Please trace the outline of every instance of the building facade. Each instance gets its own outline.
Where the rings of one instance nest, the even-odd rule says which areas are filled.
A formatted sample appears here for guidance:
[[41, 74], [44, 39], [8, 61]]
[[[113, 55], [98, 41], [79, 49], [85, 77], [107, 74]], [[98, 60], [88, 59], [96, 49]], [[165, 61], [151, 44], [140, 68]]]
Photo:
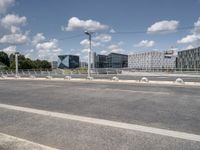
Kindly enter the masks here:
[[128, 55], [121, 54], [117, 53], [111, 53], [108, 55], [96, 55], [96, 59], [95, 66], [97, 68], [123, 68], [128, 67]]
[[51, 64], [52, 69], [57, 69], [58, 67], [58, 62], [56, 61], [52, 61]]
[[178, 52], [178, 54], [176, 66], [179, 69], [200, 69], [200, 47], [195, 48], [181, 51]]
[[108, 56], [106, 55], [96, 55], [96, 60], [95, 67], [98, 68], [108, 68], [108, 64], [107, 60]]
[[147, 52], [139, 53], [132, 54], [128, 56], [128, 66], [129, 68], [140, 69], [159, 69], [174, 69], [176, 65], [175, 66], [176, 59], [176, 55], [175, 51], [171, 50], [169, 51], [151, 51]]
[[79, 56], [71, 55], [59, 55], [58, 58], [59, 58], [58, 63], [58, 68], [63, 69], [74, 69], [79, 67]]

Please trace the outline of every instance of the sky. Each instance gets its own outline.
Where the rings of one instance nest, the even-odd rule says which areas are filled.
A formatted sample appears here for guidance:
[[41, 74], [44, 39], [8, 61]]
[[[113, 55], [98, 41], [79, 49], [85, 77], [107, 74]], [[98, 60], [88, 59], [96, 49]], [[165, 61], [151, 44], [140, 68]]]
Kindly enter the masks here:
[[57, 55], [66, 54], [70, 54], [79, 55], [82, 61], [87, 61], [88, 49], [89, 45], [88, 36], [83, 32], [87, 31], [92, 32], [92, 50], [98, 54], [107, 54], [112, 52], [129, 54], [155, 50], [161, 51], [166, 50], [173, 49], [177, 51], [200, 46], [200, 0], [166, 0], [164, 1], [158, 0], [76, 0], [0, 0], [0, 51], [4, 51], [9, 54], [17, 51], [32, 59], [45, 59], [51, 61], [58, 59]]

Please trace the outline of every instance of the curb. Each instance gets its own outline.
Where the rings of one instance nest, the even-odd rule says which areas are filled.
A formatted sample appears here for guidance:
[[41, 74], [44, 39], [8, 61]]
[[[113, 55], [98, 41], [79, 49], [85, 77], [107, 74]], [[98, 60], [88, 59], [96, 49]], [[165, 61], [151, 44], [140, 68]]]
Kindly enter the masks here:
[[52, 79], [44, 78], [16, 78], [8, 77], [6, 78], [0, 78], [0, 80], [21, 80], [38, 81], [36, 80], [41, 81], [56, 81], [73, 82], [91, 82], [95, 83], [99, 82], [110, 83], [131, 83], [129, 84], [134, 83], [140, 84], [157, 85], [155, 84], [160, 85], [167, 85], [184, 86], [193, 86], [200, 87], [200, 83], [198, 82], [191, 82], [177, 83], [174, 81], [154, 81], [142, 82], [138, 80], [120, 80], [114, 81], [116, 80], [102, 79], [96, 79], [90, 80], [79, 78], [73, 78], [69, 80], [67, 80], [63, 78], [50, 78]]

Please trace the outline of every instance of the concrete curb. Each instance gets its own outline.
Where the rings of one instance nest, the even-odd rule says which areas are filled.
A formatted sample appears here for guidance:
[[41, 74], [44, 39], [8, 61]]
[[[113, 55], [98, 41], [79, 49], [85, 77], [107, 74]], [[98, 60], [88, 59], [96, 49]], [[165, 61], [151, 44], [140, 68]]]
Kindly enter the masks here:
[[110, 82], [114, 83], [112, 82], [119, 83], [131, 83], [129, 84], [134, 83], [141, 84], [158, 85], [168, 85], [185, 86], [191, 86], [200, 87], [200, 83], [198, 82], [184, 82], [184, 84], [178, 83], [177, 83], [174, 81], [152, 81], [152, 80], [148, 82], [141, 82], [138, 80], [120, 80], [116, 81], [107, 79], [96, 79], [90, 80], [79, 78], [73, 78], [70, 80], [66, 80], [63, 78], [53, 78], [49, 79], [45, 78], [17, 78], [11, 77], [7, 77], [5, 78], [0, 78], [0, 80], [26, 80], [35, 81], [33, 80], [38, 81], [36, 80], [41, 81], [41, 80], [44, 81], [57, 81], [74, 82], [93, 82], [93, 83], [97, 82], [112, 83]]

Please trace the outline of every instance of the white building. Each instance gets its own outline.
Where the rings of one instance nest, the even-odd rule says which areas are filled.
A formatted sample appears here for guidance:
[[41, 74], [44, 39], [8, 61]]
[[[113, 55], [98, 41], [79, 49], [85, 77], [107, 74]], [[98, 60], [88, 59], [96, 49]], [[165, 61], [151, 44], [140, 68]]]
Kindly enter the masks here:
[[151, 51], [147, 52], [139, 53], [132, 54], [128, 56], [128, 66], [129, 68], [140, 69], [171, 69], [175, 68], [175, 66], [176, 56], [175, 51], [171, 50], [169, 51]]

